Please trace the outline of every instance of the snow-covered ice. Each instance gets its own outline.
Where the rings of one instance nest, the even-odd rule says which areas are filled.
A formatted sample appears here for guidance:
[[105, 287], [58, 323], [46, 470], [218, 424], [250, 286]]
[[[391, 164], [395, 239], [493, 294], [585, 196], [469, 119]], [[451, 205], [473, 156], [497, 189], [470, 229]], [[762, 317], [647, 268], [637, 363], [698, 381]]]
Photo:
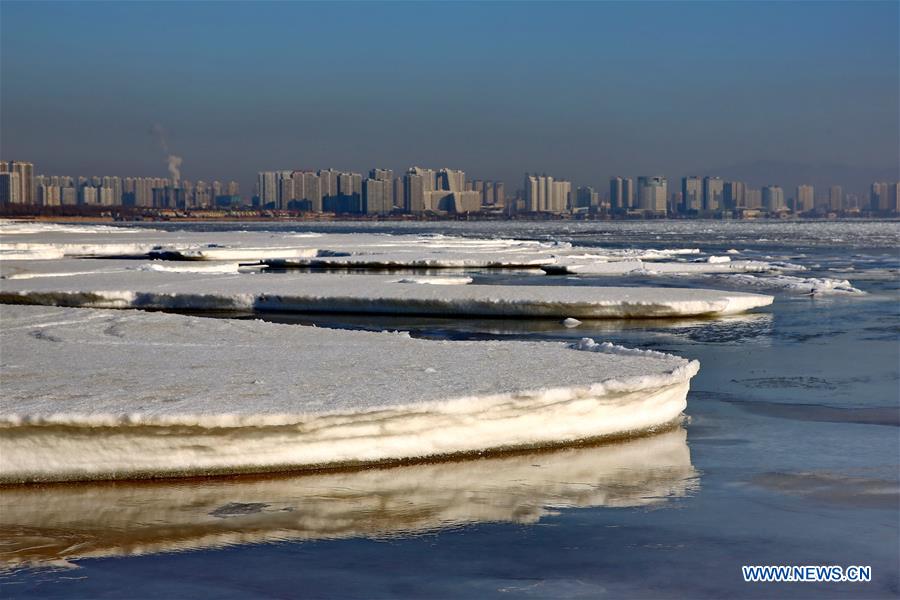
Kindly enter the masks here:
[[800, 277], [787, 275], [776, 275], [765, 277], [760, 277], [749, 274], [735, 274], [731, 275], [720, 275], [721, 280], [726, 282], [730, 285], [755, 288], [765, 290], [781, 290], [791, 293], [817, 296], [828, 295], [864, 295], [865, 292], [853, 286], [848, 280], [831, 278]]
[[396, 276], [304, 273], [261, 274], [237, 273], [232, 275], [149, 271], [87, 273], [76, 278], [36, 278], [24, 280], [3, 280], [0, 289], [0, 302], [103, 308], [141, 308], [195, 310], [242, 310], [297, 312], [347, 312], [377, 314], [409, 314], [468, 317], [619, 318], [672, 317], [734, 314], [771, 304], [773, 296], [693, 288], [604, 287], [574, 286], [440, 285], [412, 285], [398, 282]]
[[[354, 464], [570, 442], [578, 439], [628, 435], [675, 422], [684, 408], [690, 380], [699, 363], [660, 353], [637, 353], [615, 347], [533, 342], [419, 340], [404, 334], [363, 332], [150, 313], [3, 305], [0, 337], [3, 347], [3, 397], [0, 426], [0, 481], [26, 481], [119, 478], [268, 470]], [[46, 377], [65, 364], [65, 377]]]

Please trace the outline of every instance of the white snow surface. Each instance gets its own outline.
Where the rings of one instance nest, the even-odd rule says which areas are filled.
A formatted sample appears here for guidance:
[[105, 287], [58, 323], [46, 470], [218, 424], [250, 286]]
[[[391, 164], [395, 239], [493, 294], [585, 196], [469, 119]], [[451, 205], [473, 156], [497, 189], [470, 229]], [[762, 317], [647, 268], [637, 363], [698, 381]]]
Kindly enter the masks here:
[[[0, 482], [149, 477], [346, 465], [571, 442], [578, 439], [628, 435], [657, 428], [677, 420], [685, 406], [689, 382], [699, 363], [668, 355], [603, 346], [600, 353], [588, 341], [569, 346], [560, 343], [488, 341], [428, 341], [394, 333], [374, 333], [152, 313], [2, 305], [0, 337], [2, 344], [3, 400], [0, 409]], [[47, 377], [63, 366], [65, 377]]]
[[375, 314], [414, 314], [470, 317], [619, 318], [669, 317], [734, 314], [771, 304], [773, 296], [692, 288], [610, 287], [576, 286], [438, 285], [412, 285], [398, 282], [396, 276], [293, 272], [273, 274], [239, 272], [234, 274], [144, 271], [131, 270], [124, 272], [100, 272], [65, 278], [4, 279], [0, 288], [0, 301], [6, 302], [101, 308], [131, 308], [306, 312], [349, 312]]

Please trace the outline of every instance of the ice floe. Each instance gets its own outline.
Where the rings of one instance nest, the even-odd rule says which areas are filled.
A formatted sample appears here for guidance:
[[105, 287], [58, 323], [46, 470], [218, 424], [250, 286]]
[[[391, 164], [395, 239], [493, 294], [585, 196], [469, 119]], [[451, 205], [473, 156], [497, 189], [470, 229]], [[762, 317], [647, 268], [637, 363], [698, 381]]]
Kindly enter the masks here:
[[817, 296], [826, 295], [864, 295], [865, 292], [855, 287], [847, 280], [828, 278], [818, 278], [812, 277], [808, 278], [785, 275], [776, 275], [761, 277], [749, 274], [734, 274], [717, 276], [728, 284], [743, 287], [749, 287], [767, 290], [781, 290], [791, 293]]
[[640, 259], [633, 259], [609, 261], [592, 261], [561, 259], [554, 263], [540, 266], [546, 273], [555, 274], [606, 275], [612, 276], [627, 275], [685, 274], [692, 275], [710, 273], [747, 272], [773, 272], [779, 270], [772, 263], [765, 261], [742, 260], [738, 261], [725, 257], [712, 257], [695, 262], [657, 261], [647, 261]]
[[177, 272], [131, 272], [93, 273], [73, 278], [37, 278], [26, 280], [3, 280], [0, 290], [0, 302], [103, 308], [142, 308], [147, 309], [365, 313], [370, 314], [408, 314], [469, 317], [620, 318], [673, 317], [734, 314], [771, 304], [772, 296], [746, 293], [690, 288], [609, 287], [578, 286], [438, 285], [409, 285], [387, 275], [360, 275], [287, 272], [274, 275], [239, 273], [230, 275]]
[[[0, 480], [9, 482], [148, 477], [278, 470], [378, 462], [565, 443], [588, 438], [617, 437], [662, 427], [679, 419], [698, 362], [660, 353], [634, 352], [603, 346], [600, 353], [587, 341], [578, 344], [490, 341], [469, 342], [429, 341], [399, 335], [149, 313], [3, 305], [0, 337], [3, 347], [3, 402], [0, 414]], [[47, 378], [64, 364], [66, 377]]]

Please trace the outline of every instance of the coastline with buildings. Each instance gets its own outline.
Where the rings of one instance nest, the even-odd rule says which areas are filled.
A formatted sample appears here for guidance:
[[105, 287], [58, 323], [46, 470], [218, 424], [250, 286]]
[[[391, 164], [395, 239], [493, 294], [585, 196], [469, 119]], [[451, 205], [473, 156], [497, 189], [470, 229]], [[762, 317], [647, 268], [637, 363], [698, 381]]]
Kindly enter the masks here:
[[888, 218], [900, 215], [900, 182], [873, 182], [866, 193], [847, 193], [840, 184], [824, 188], [799, 184], [789, 196], [781, 186], [773, 184], [755, 188], [743, 181], [725, 180], [716, 176], [688, 175], [671, 184], [666, 176], [610, 177], [608, 192], [589, 186], [574, 187], [571, 181], [543, 173], [525, 173], [521, 188], [508, 191], [503, 181], [467, 178], [461, 169], [411, 167], [403, 174], [375, 167], [368, 174], [334, 169], [259, 171], [253, 195], [244, 195], [238, 181], [194, 181], [172, 177], [71, 176], [35, 174], [32, 162], [0, 160], [0, 213], [7, 216], [111, 217], [120, 218], [199, 218], [394, 219], [544, 219], [769, 218]]

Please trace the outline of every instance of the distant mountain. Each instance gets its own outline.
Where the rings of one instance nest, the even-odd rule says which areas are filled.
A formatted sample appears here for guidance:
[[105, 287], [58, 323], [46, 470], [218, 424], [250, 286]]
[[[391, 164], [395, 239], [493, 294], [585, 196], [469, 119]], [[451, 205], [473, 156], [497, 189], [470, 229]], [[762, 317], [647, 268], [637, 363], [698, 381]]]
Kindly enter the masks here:
[[746, 182], [754, 187], [759, 187], [770, 184], [781, 185], [785, 190], [786, 196], [793, 194], [793, 190], [797, 185], [807, 183], [823, 189], [831, 185], [841, 185], [847, 193], [868, 193], [870, 184], [875, 181], [900, 181], [900, 166], [890, 167], [863, 167], [835, 164], [814, 164], [795, 162], [768, 160], [759, 160], [722, 167], [701, 169], [695, 172], [699, 175], [715, 175], [727, 180], [732, 179]]

